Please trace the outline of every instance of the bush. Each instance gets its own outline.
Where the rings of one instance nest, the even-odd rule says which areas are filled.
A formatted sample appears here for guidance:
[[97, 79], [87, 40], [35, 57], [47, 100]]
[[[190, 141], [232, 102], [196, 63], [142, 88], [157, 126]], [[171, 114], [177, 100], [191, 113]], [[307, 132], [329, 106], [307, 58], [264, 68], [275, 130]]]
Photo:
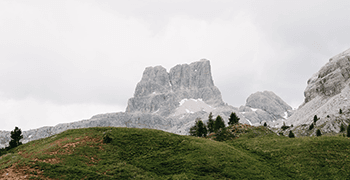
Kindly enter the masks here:
[[216, 140], [218, 141], [222, 141], [229, 140], [235, 137], [226, 127], [222, 127], [224, 128], [221, 128], [217, 131], [216, 136]]
[[314, 127], [313, 123], [309, 126], [309, 130], [312, 130]]
[[317, 137], [322, 135], [320, 130], [318, 129], [317, 128], [316, 135]]
[[290, 137], [288, 138], [295, 138], [295, 136], [293, 132], [291, 131], [290, 131], [288, 136]]
[[286, 127], [285, 122], [283, 122], [283, 127], [282, 125], [281, 129], [285, 130], [289, 128], [289, 126], [287, 126]]
[[342, 109], [340, 109], [339, 112], [339, 114], [342, 114]]
[[340, 132], [341, 132], [345, 131], [345, 126], [344, 128], [343, 122], [340, 127]]
[[112, 138], [111, 138], [109, 133], [106, 133], [103, 138], [103, 143], [110, 143], [112, 140]]
[[350, 137], [350, 122], [347, 129], [347, 137]]
[[264, 124], [264, 127], [268, 126], [267, 125], [266, 121]]

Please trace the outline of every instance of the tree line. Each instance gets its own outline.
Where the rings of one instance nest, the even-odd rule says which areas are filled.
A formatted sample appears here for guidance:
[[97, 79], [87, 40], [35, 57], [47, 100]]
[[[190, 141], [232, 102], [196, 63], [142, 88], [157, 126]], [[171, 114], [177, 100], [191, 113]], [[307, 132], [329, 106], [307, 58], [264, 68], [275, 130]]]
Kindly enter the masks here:
[[[199, 118], [196, 119], [195, 124], [195, 125], [190, 128], [190, 132], [189, 132], [191, 136], [204, 137], [205, 137], [211, 133], [217, 133], [222, 134], [226, 132], [226, 129], [224, 121], [220, 115], [217, 116], [214, 121], [213, 116], [211, 112], [208, 117], [208, 121], [207, 124], [204, 124], [202, 120]], [[232, 112], [228, 120], [229, 120], [228, 124], [231, 125], [238, 124], [240, 118], [235, 114], [237, 113]]]

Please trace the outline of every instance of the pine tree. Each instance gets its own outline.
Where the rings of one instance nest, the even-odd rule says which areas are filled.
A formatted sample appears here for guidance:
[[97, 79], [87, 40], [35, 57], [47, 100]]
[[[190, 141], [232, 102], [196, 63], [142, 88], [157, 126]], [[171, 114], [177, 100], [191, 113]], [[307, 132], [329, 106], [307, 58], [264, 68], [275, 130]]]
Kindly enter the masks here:
[[340, 109], [339, 112], [339, 114], [342, 114], [342, 109]]
[[317, 128], [316, 135], [317, 136], [321, 136], [322, 135], [320, 130], [318, 129]]
[[350, 137], [350, 122], [347, 128], [347, 137]]
[[316, 121], [320, 119], [316, 116], [318, 115], [315, 115], [314, 118], [314, 123], [318, 122]]
[[265, 128], [267, 125], [266, 121], [264, 124]]
[[290, 131], [288, 136], [290, 137], [288, 138], [294, 138], [295, 136], [293, 132], [291, 131]]
[[8, 149], [11, 149], [16, 147], [20, 145], [22, 145], [22, 142], [21, 144], [20, 139], [24, 138], [22, 137], [24, 136], [20, 134], [22, 134], [21, 129], [18, 128], [18, 127], [14, 127], [16, 128], [12, 131], [11, 132], [11, 142], [10, 140]]
[[237, 113], [232, 112], [229, 118], [229, 120], [228, 124], [230, 125], [237, 124], [238, 123], [240, 118], [235, 114]]
[[345, 130], [345, 128], [343, 122], [340, 127], [340, 132], [346, 131]]
[[224, 122], [221, 116], [219, 115], [218, 115], [215, 121], [214, 130], [214, 132], [217, 132], [220, 128], [224, 128], [225, 126]]
[[210, 133], [214, 132], [214, 128], [215, 122], [212, 118], [213, 118], [211, 111], [208, 118], [207, 127], [208, 129], [208, 133]]
[[206, 137], [207, 133], [207, 129], [206, 127], [200, 118], [197, 118], [195, 122], [195, 125], [190, 128], [190, 134], [191, 136], [204, 137], [202, 136]]
[[314, 128], [314, 124], [313, 123], [309, 126], [309, 130], [312, 130]]
[[197, 137], [206, 137], [207, 133], [207, 129], [206, 127], [200, 118], [198, 118], [197, 121], [197, 128], [198, 126], [197, 133]]

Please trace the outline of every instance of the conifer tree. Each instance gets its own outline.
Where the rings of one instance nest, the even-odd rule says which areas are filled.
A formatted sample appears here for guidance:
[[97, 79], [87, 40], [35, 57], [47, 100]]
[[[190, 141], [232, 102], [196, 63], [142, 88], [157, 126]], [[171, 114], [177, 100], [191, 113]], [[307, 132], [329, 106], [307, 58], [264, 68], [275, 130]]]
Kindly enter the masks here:
[[198, 126], [197, 133], [197, 137], [206, 137], [207, 133], [207, 129], [206, 127], [200, 118], [198, 118], [197, 121], [197, 128]]
[[20, 141], [21, 138], [22, 140], [23, 136], [21, 131], [22, 130], [17, 127], [14, 127], [16, 128], [12, 131], [11, 132], [11, 142], [10, 140], [8, 149], [11, 149], [16, 147], [20, 145], [22, 145], [22, 143]]
[[237, 124], [238, 123], [240, 118], [235, 114], [237, 113], [232, 112], [229, 118], [229, 120], [228, 124], [230, 125]]
[[294, 138], [295, 136], [293, 132], [292, 131], [291, 129], [288, 136], [290, 137], [288, 138]]
[[316, 135], [317, 136], [321, 136], [322, 135], [320, 130], [318, 129], [317, 128]]
[[314, 124], [313, 123], [309, 126], [309, 130], [312, 130], [314, 128]]
[[343, 122], [340, 127], [340, 132], [346, 131], [345, 130], [345, 128]]
[[214, 130], [214, 132], [217, 132], [220, 128], [224, 128], [225, 126], [224, 122], [221, 116], [219, 115], [218, 115], [215, 121]]
[[208, 133], [210, 133], [214, 132], [214, 128], [215, 122], [212, 118], [213, 118], [211, 111], [208, 117], [207, 127], [208, 129]]
[[267, 125], [266, 121], [264, 124], [265, 128]]
[[200, 118], [197, 118], [195, 122], [195, 125], [190, 128], [190, 134], [191, 136], [204, 137], [202, 136], [206, 137], [207, 133], [207, 129], [206, 127]]
[[342, 109], [340, 109], [339, 112], [339, 114], [342, 114]]
[[316, 114], [314, 117], [314, 121], [315, 125], [318, 119], [319, 121], [319, 119]]
[[350, 122], [347, 128], [347, 137], [350, 137]]

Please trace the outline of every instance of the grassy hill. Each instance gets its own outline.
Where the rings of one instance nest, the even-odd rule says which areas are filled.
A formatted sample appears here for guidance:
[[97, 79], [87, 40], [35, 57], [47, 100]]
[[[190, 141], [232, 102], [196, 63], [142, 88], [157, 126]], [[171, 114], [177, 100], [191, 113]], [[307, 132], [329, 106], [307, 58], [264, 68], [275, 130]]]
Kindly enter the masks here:
[[[12, 150], [7, 154], [0, 157], [0, 179], [12, 178], [33, 179], [321, 179], [347, 179], [350, 174], [350, 139], [338, 136], [324, 137], [314, 137], [290, 138], [276, 135], [264, 127], [256, 127], [242, 126], [236, 131], [236, 138], [222, 142], [214, 141], [214, 135], [209, 139], [178, 135], [157, 130], [149, 129], [102, 127], [70, 130], [54, 136], [24, 144]], [[107, 135], [113, 139], [110, 143], [103, 143], [103, 137]]]

